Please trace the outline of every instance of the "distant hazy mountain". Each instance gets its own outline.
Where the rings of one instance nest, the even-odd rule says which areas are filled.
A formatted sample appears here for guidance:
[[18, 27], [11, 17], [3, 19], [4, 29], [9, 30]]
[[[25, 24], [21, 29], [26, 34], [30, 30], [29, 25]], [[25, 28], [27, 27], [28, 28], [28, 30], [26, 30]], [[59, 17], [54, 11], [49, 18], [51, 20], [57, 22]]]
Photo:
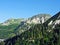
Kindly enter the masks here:
[[[19, 35], [17, 35], [13, 37], [8, 39], [1, 43], [1, 44], [8, 45], [60, 45], [60, 12], [50, 18], [42, 24], [37, 23], [37, 25], [35, 22], [35, 25], [31, 26], [30, 29], [29, 29], [26, 31], [25, 31]], [[53, 27], [54, 25], [54, 29]]]
[[22, 19], [16, 19], [10, 18], [12, 19], [9, 19], [2, 23], [2, 25], [7, 25], [14, 24], [18, 23], [18, 24], [25, 19], [21, 18]]
[[[3, 39], [11, 37], [15, 36], [14, 32], [13, 34], [15, 28], [21, 23], [21, 21], [25, 20], [23, 19], [9, 19], [3, 23], [0, 24], [0, 39]], [[11, 36], [11, 35], [12, 35], [13, 36]]]

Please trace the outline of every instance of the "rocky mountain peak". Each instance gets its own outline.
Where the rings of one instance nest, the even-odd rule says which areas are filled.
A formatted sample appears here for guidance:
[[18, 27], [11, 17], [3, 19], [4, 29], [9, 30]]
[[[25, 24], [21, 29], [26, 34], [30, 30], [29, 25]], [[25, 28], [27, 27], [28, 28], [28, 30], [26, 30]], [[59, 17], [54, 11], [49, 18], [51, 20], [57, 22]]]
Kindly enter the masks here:
[[39, 14], [37, 15], [36, 15], [30, 18], [28, 18], [27, 23], [32, 24], [30, 23], [38, 24], [39, 22], [39, 24], [43, 23], [48, 20], [51, 16], [52, 15], [46, 14]]
[[51, 26], [52, 25], [54, 29], [55, 25], [60, 24], [60, 12], [59, 12], [53, 16], [44, 23], [44, 25], [49, 26]]

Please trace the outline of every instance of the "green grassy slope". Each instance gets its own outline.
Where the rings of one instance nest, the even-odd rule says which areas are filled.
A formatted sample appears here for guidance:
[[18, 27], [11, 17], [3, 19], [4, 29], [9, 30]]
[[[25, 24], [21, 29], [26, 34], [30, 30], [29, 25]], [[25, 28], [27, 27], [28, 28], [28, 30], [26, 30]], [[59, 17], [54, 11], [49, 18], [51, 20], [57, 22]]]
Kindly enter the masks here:
[[[1, 24], [0, 25], [0, 39], [10, 38], [11, 37], [15, 36], [14, 31], [15, 28], [20, 24], [21, 20], [24, 20], [22, 19], [10, 19]], [[8, 25], [3, 25], [5, 24], [4, 23], [7, 24]], [[8, 23], [9, 23], [10, 24], [8, 24]]]

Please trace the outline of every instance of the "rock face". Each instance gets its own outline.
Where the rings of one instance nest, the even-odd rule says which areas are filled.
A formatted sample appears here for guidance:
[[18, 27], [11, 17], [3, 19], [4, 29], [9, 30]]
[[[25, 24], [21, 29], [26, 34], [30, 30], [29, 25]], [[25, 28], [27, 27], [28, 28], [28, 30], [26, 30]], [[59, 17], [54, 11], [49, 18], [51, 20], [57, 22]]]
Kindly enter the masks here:
[[58, 12], [58, 13], [49, 19], [45, 24], [49, 25], [48, 26], [52, 25], [54, 29], [55, 25], [60, 24], [60, 12]]
[[40, 14], [36, 15], [30, 18], [28, 18], [27, 23], [31, 24], [32, 23], [37, 24], [41, 24], [48, 20], [51, 16], [48, 14]]
[[0, 43], [2, 41], [4, 41], [4, 39], [0, 39]]
[[60, 22], [60, 12], [58, 12], [58, 13], [47, 20], [44, 24], [47, 25], [59, 24]]

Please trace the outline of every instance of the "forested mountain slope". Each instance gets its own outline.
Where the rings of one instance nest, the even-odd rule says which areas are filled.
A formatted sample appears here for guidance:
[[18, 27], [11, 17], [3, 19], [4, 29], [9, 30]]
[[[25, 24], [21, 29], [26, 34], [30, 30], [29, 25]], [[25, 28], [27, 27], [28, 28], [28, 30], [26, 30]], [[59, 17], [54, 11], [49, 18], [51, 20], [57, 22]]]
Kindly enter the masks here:
[[[49, 19], [49, 20], [42, 24], [36, 24], [33, 26], [28, 30], [24, 32], [19, 35], [17, 35], [12, 38], [10, 38], [1, 43], [1, 45], [60, 45], [60, 22], [56, 22], [60, 20], [60, 12], [58, 13]], [[52, 21], [50, 20], [54, 21], [50, 24], [48, 24]]]
[[[43, 20], [45, 21], [47, 20], [51, 17], [49, 14], [39, 14], [39, 15], [34, 16], [27, 19], [24, 19], [25, 18], [13, 19], [13, 18], [9, 19], [2, 23], [0, 23], [0, 39], [7, 39], [7, 38], [10, 38], [20, 34], [25, 31], [28, 30], [32, 26], [39, 23], [38, 22], [40, 23], [40, 20], [43, 21]], [[45, 17], [43, 20], [41, 20], [42, 17]], [[41, 18], [38, 20], [38, 18]], [[30, 21], [30, 23], [28, 23]], [[47, 17], [49, 17], [47, 18]], [[39, 21], [37, 22], [37, 21]], [[33, 18], [33, 19], [32, 18]], [[45, 19], [45, 20], [44, 19]], [[34, 22], [35, 21], [35, 22]]]

